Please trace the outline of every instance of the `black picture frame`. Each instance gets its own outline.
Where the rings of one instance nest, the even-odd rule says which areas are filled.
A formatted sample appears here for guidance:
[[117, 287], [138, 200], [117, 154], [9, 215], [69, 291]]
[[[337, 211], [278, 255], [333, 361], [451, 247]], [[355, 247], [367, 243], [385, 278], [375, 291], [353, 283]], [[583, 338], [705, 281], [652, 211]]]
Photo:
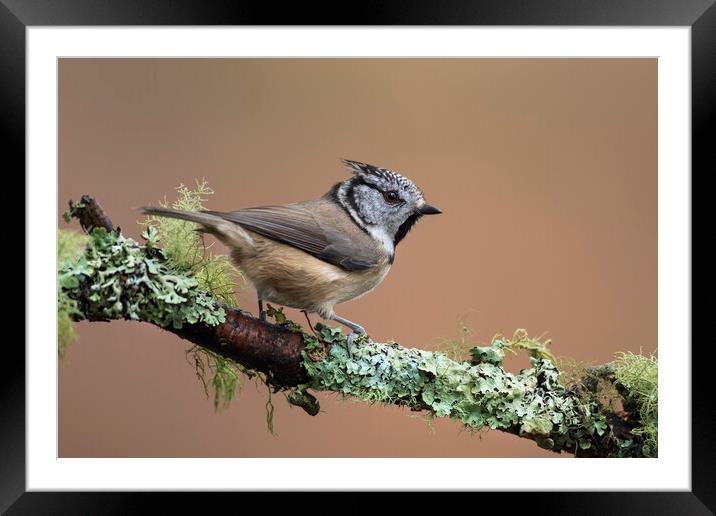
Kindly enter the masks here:
[[[31, 26], [140, 25], [424, 25], [691, 26], [692, 120], [692, 192], [694, 176], [704, 176], [714, 168], [714, 116], [716, 101], [716, 0], [468, 0], [433, 2], [414, 0], [410, 2], [375, 0], [351, 3], [335, 2], [330, 4], [286, 2], [173, 0], [0, 0], [0, 125], [3, 129], [4, 157], [12, 159], [5, 173], [24, 178], [25, 162], [25, 70], [26, 28]], [[576, 514], [713, 514], [716, 508], [716, 466], [713, 389], [707, 383], [711, 376], [713, 342], [692, 340], [692, 490], [688, 492], [654, 492], [510, 493], [503, 507], [518, 511], [522, 505], [532, 513]], [[8, 514], [117, 514], [146, 512], [159, 496], [165, 510], [171, 502], [189, 510], [188, 494], [25, 492], [25, 351], [7, 340], [4, 352], [0, 414], [0, 511], [8, 510]], [[243, 504], [249, 503], [245, 493], [220, 495], [227, 502], [229, 496], [243, 496]], [[481, 498], [480, 507], [498, 500]], [[500, 497], [501, 493], [482, 493], [478, 496]], [[410, 498], [422, 504], [420, 496]]]

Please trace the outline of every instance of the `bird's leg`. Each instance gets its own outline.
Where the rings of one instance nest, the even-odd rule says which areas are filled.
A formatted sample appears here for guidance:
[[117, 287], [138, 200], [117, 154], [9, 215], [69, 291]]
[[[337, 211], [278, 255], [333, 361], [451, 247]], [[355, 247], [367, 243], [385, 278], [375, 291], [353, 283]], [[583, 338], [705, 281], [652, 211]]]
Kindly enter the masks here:
[[260, 321], [265, 322], [266, 320], [266, 313], [263, 306], [263, 301], [259, 296], [258, 298], [259, 318]]
[[352, 329], [352, 333], [348, 335], [347, 340], [347, 346], [349, 350], [352, 346], [353, 342], [361, 335], [366, 334], [365, 329], [360, 325], [337, 315], [333, 314], [330, 319], [335, 321], [348, 327]]

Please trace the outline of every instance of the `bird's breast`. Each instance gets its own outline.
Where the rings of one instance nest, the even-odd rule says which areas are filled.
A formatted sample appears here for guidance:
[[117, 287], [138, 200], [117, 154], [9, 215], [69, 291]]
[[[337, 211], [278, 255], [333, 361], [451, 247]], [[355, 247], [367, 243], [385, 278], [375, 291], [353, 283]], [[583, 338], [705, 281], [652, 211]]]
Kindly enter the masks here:
[[324, 261], [293, 247], [268, 239], [250, 231], [255, 242], [256, 254], [243, 256], [232, 254], [232, 260], [254, 286], [262, 298], [275, 303], [309, 311], [320, 311], [322, 307], [329, 306], [357, 298], [370, 291], [383, 281], [390, 269], [391, 265], [387, 257], [378, 261], [375, 266], [359, 271], [349, 271]]
[[348, 300], [357, 298], [369, 292], [379, 285], [385, 278], [391, 267], [390, 263], [386, 261], [385, 263], [379, 264], [374, 267], [361, 271], [348, 273], [348, 277], [339, 282], [340, 286], [337, 290], [338, 295], [336, 303], [340, 303]]

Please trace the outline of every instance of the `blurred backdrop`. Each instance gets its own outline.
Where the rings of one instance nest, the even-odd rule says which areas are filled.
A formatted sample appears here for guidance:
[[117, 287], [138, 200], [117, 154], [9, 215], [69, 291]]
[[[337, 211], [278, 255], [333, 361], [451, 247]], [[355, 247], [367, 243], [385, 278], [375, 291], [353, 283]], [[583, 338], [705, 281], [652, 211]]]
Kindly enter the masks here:
[[[174, 196], [174, 187], [205, 177], [216, 193], [207, 204], [218, 211], [316, 198], [348, 174], [338, 159], [349, 158], [397, 170], [415, 181], [445, 214], [423, 219], [398, 247], [395, 265], [383, 284], [363, 298], [338, 306], [338, 313], [365, 326], [375, 340], [394, 339], [409, 347], [439, 349], [442, 339], [458, 337], [461, 322], [472, 328], [471, 343], [486, 343], [499, 331], [510, 335], [517, 327], [552, 338], [554, 354], [592, 363], [608, 362], [617, 351], [651, 352], [657, 345], [657, 61], [653, 59], [61, 59], [59, 65], [59, 228], [78, 228], [60, 219], [68, 201], [87, 193], [95, 196], [126, 235], [139, 239], [136, 207]], [[430, 428], [419, 414], [394, 407], [372, 406], [319, 393], [322, 413], [312, 418], [274, 394], [276, 437], [266, 430], [266, 386], [247, 381], [229, 408], [216, 414], [184, 353], [190, 344], [146, 323], [77, 323], [79, 338], [59, 364], [59, 452], [62, 457], [553, 457], [530, 441], [493, 431], [472, 435], [454, 421], [436, 420]], [[255, 313], [255, 292], [247, 285], [238, 293], [241, 306]], [[515, 372], [528, 364], [526, 357], [515, 357], [507, 365]], [[288, 317], [303, 324], [303, 315], [288, 309]]]

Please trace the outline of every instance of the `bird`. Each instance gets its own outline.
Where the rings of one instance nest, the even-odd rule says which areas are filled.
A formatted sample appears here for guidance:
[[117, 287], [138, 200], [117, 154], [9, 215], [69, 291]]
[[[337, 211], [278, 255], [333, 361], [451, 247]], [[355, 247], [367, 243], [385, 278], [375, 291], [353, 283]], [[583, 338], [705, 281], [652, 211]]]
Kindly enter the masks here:
[[317, 314], [325, 320], [332, 320], [351, 329], [350, 341], [367, 332], [363, 326], [338, 315], [334, 311], [335, 305], [358, 298], [371, 291], [383, 281], [394, 263], [396, 247], [423, 216], [443, 213], [440, 209], [426, 202], [422, 191], [409, 179], [395, 171], [357, 161], [342, 159], [342, 163], [352, 174], [350, 178], [334, 184], [326, 194], [316, 199], [288, 204], [253, 207], [227, 212], [206, 210], [192, 212], [163, 207], [144, 206], [140, 209], [144, 214], [185, 220], [198, 224], [198, 231], [212, 235], [228, 247], [231, 261], [256, 289], [260, 321], [266, 321], [264, 301]]

